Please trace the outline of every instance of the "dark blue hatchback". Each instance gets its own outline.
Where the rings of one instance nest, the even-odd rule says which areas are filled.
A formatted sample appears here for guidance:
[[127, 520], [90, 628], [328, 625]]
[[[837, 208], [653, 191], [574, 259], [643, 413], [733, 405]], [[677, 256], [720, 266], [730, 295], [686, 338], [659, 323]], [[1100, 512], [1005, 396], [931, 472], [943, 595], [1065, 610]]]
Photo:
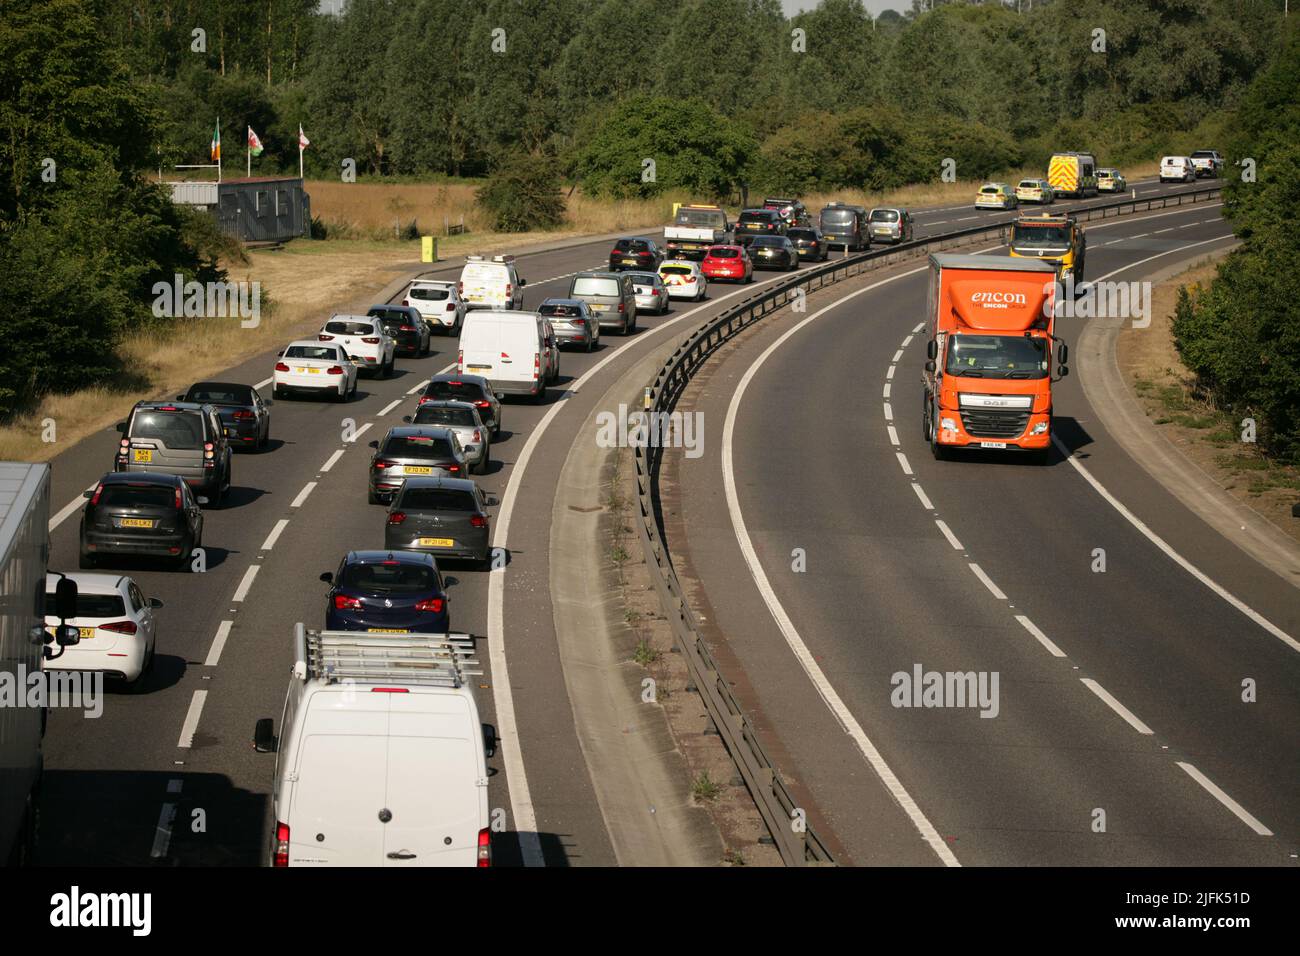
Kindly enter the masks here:
[[319, 578], [331, 585], [326, 605], [326, 629], [383, 633], [446, 633], [450, 631], [448, 601], [436, 561], [431, 554], [403, 551], [354, 551], [347, 554], [335, 573], [325, 572]]

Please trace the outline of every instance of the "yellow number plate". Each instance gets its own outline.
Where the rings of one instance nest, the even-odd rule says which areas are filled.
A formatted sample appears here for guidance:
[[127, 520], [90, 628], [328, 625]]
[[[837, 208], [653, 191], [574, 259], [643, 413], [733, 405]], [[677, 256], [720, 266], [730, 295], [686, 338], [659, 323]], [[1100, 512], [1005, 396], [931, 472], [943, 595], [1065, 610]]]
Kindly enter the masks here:
[[433, 470], [431, 467], [419, 466], [404, 466], [404, 473], [408, 475], [414, 475], [418, 476], [423, 475], [432, 475]]
[[418, 544], [423, 547], [450, 547], [454, 546], [454, 539], [435, 538], [423, 537], [418, 539]]
[[123, 518], [121, 522], [121, 527], [146, 528], [152, 528], [155, 522], [151, 519]]
[[[90, 627], [78, 627], [80, 640], [88, 640], [94, 638], [96, 634], [96, 628]], [[54, 627], [46, 628], [47, 633], [53, 636], [57, 633]]]
[[133, 449], [133, 459], [135, 462], [146, 463], [151, 463], [152, 459], [152, 449]]
[[409, 633], [409, 629], [385, 628], [369, 628], [366, 630], [370, 633], [389, 634], [404, 634]]

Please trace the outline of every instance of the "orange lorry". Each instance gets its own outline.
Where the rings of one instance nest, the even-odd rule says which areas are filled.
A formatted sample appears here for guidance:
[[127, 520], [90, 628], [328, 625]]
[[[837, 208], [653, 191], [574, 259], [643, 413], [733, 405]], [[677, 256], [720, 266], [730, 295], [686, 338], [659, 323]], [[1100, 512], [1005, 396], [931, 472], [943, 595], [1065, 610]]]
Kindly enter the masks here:
[[931, 271], [928, 304], [930, 327], [924, 383], [923, 433], [935, 457], [942, 460], [954, 447], [1028, 452], [1039, 463], [1047, 463], [1051, 442], [1053, 382], [1068, 374], [1068, 348], [1053, 333], [1058, 286], [1051, 262], [989, 255], [933, 254], [929, 259]]

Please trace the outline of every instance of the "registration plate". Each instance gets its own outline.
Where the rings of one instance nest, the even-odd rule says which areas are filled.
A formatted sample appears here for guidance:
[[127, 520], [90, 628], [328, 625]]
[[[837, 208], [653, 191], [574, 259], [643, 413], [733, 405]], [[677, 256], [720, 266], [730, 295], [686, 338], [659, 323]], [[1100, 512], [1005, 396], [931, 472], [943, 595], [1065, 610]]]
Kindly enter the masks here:
[[997, 449], [1007, 449], [1007, 443], [1003, 442], [988, 442], [986, 441], [978, 443], [980, 448]]
[[300, 374], [320, 374], [320, 368], [309, 367], [296, 367], [296, 372]]
[[622, 264], [627, 265], [634, 265], [638, 264], [638, 260], [626, 258], [622, 260]]
[[140, 463], [152, 463], [152, 449], [133, 449], [133, 461]]
[[123, 518], [120, 523], [120, 527], [145, 528], [153, 528], [155, 522], [151, 519]]
[[424, 537], [418, 538], [418, 544], [422, 547], [441, 547], [445, 548], [454, 546], [454, 539]]
[[404, 473], [408, 475], [431, 475], [433, 471], [432, 467], [422, 466], [404, 466]]
[[492, 365], [476, 364], [471, 364], [466, 367], [473, 370], [488, 370], [492, 368]]
[[873, 230], [877, 234], [889, 234], [891, 230], [886, 227], [878, 227]]
[[[80, 641], [92, 639], [96, 636], [96, 628], [92, 627], [78, 627]], [[54, 628], [46, 628], [47, 633], [53, 636], [57, 633]]]
[[404, 634], [409, 633], [409, 629], [391, 628], [369, 628], [366, 630], [370, 633], [385, 634]]

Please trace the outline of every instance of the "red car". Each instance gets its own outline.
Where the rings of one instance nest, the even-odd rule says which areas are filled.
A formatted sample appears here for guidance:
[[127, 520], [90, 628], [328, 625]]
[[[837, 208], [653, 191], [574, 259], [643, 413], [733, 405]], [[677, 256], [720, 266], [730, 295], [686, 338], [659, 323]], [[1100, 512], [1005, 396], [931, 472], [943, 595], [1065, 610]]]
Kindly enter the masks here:
[[753, 282], [753, 264], [745, 248], [739, 245], [717, 245], [709, 248], [701, 264], [701, 271], [709, 280], [728, 280], [746, 283]]

